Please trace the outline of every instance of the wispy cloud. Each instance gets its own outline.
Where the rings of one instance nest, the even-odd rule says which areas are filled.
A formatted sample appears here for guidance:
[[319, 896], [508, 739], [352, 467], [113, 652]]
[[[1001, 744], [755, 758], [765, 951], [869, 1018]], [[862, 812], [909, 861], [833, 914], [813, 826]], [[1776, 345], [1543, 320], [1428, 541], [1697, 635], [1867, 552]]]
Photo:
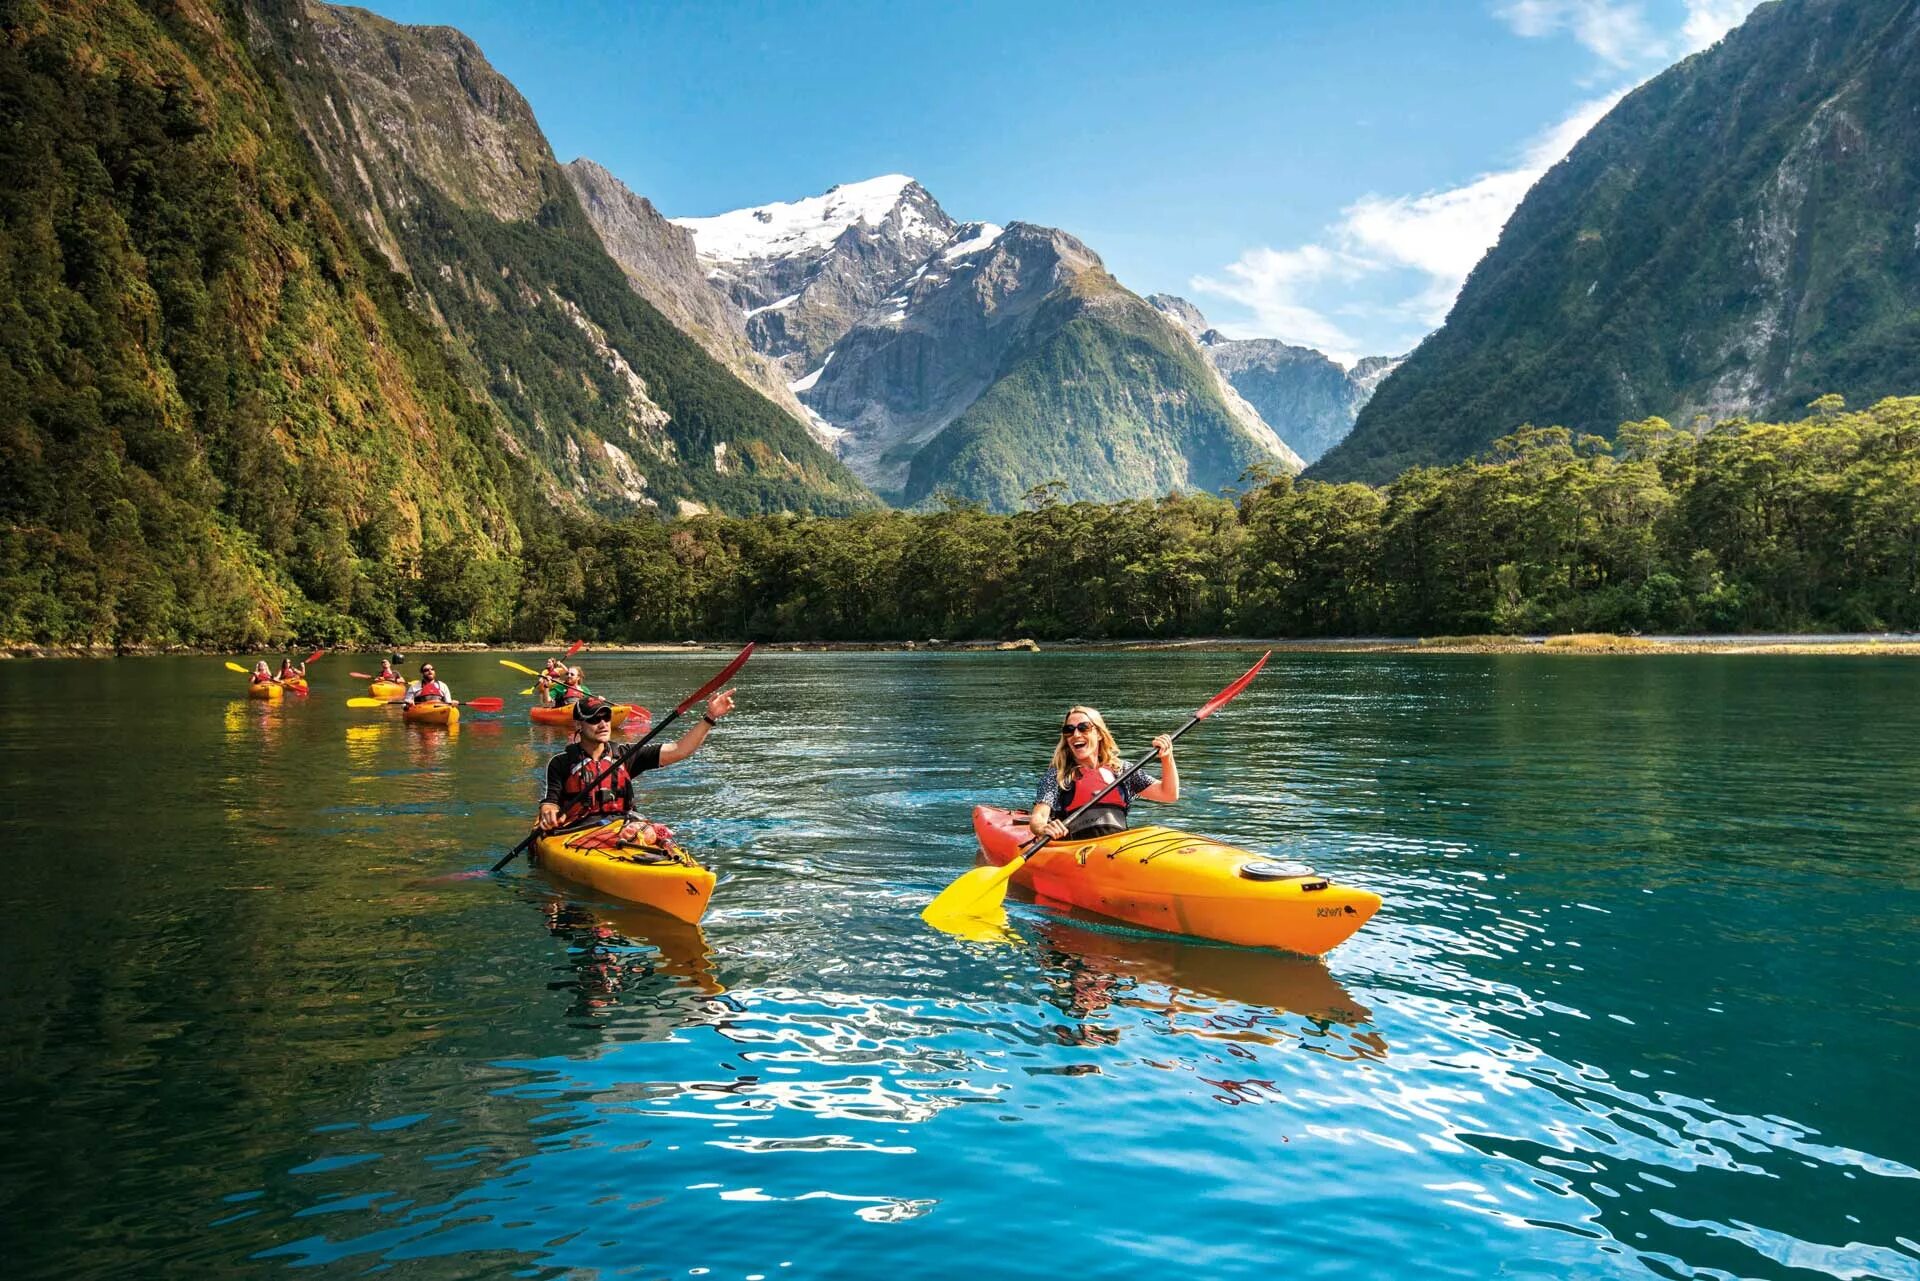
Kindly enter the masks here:
[[[1217, 274], [1196, 276], [1189, 282], [1195, 291], [1237, 302], [1252, 314], [1251, 324], [1222, 324], [1227, 333], [1263, 334], [1311, 346], [1347, 362], [1363, 347], [1402, 347], [1442, 322], [1471, 270], [1492, 246], [1525, 193], [1644, 77], [1583, 103], [1525, 145], [1513, 166], [1477, 176], [1461, 186], [1415, 195], [1366, 194], [1347, 206], [1319, 241], [1289, 249], [1251, 248]], [[1641, 4], [1613, 0], [1509, 0], [1496, 11], [1519, 35], [1534, 37], [1566, 32], [1615, 67], [1643, 66], [1655, 57], [1663, 63], [1710, 46], [1751, 12], [1759, 0], [1684, 0], [1685, 17], [1679, 30], [1662, 35], [1649, 28]], [[1375, 296], [1404, 280], [1399, 295], [1365, 303], [1342, 298], [1331, 289], [1365, 279], [1377, 284]]]

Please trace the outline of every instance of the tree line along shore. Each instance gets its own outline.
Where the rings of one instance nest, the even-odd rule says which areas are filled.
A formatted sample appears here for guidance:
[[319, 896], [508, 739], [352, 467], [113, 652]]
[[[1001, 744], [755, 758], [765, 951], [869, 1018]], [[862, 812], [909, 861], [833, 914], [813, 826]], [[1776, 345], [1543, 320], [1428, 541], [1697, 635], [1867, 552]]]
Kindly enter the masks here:
[[1904, 632], [1920, 628], [1920, 397], [1890, 398], [1859, 412], [1825, 396], [1798, 422], [1730, 421], [1683, 430], [1658, 418], [1622, 424], [1612, 440], [1553, 427], [1520, 429], [1468, 463], [1410, 470], [1385, 486], [1317, 483], [1253, 473], [1242, 491], [1101, 504], [1059, 502], [1056, 485], [1035, 486], [1023, 511], [1003, 515], [960, 502], [834, 517], [782, 515], [610, 519], [527, 509], [514, 553], [469, 541], [362, 557], [349, 538], [319, 567], [259, 552], [259, 577], [276, 591], [211, 601], [152, 565], [116, 564], [113, 544], [88, 547], [88, 573], [35, 577], [29, 564], [0, 564], [0, 636], [10, 649], [228, 649], [535, 642], [556, 635], [632, 645], [719, 636], [805, 644], [1005, 641], [1162, 642], [1183, 638], [1429, 637], [1419, 648], [1607, 648], [1600, 643], [1525, 645], [1523, 635], [1614, 634], [1625, 650], [1639, 634], [1838, 633]]

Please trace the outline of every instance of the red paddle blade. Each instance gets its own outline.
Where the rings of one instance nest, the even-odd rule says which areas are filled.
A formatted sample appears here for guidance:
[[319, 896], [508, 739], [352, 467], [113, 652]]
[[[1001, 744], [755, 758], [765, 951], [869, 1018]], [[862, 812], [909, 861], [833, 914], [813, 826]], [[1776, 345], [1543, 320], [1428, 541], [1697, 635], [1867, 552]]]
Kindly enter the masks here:
[[751, 641], [721, 672], [683, 701], [675, 710], [675, 716], [682, 714], [695, 704], [700, 702], [720, 688], [747, 662], [756, 647]]
[[504, 700], [499, 697], [484, 696], [465, 700], [464, 705], [475, 710], [490, 711], [502, 710], [504, 706]]
[[303, 665], [310, 665], [316, 662], [323, 656], [325, 652], [324, 648], [314, 651], [307, 657]]
[[565, 651], [564, 657], [569, 658], [582, 649], [588, 644], [583, 638], [575, 642]]
[[1266, 664], [1271, 655], [1269, 650], [1253, 667], [1195, 712], [1196, 720], [1203, 720], [1222, 708], [1240, 694], [1255, 678]]
[[364, 673], [350, 671], [349, 675], [356, 679], [366, 680], [370, 681], [375, 679], [372, 675]]

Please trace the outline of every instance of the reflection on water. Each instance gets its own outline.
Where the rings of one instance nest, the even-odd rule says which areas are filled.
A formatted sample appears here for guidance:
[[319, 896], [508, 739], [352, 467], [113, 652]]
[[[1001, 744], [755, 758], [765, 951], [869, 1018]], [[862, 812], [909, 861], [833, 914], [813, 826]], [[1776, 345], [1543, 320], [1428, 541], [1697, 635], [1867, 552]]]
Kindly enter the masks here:
[[[524, 831], [555, 736], [509, 715], [465, 717], [453, 733], [333, 705], [237, 703], [206, 659], [0, 667], [0, 821], [19, 858], [1, 885], [1, 1181], [24, 1275], [262, 1274], [283, 1266], [418, 1276], [1171, 1275], [1889, 1277], [1920, 1281], [1920, 1110], [1904, 1106], [1905, 1064], [1920, 1056], [1920, 755], [1897, 709], [1920, 706], [1915, 668], [1843, 661], [1288, 658], [1183, 748], [1179, 825], [1315, 866], [1387, 897], [1379, 917], [1324, 962], [1169, 938], [1029, 903], [1013, 907], [1010, 943], [961, 941], [924, 927], [916, 910], [971, 862], [970, 806], [1025, 801], [1070, 691], [1092, 689], [1131, 751], [1245, 667], [1236, 655], [758, 656], [741, 682], [741, 707], [696, 759], [642, 779], [643, 805], [723, 877], [702, 927], [594, 900], [524, 869], [484, 872]], [[52, 808], [47, 706], [100, 706], [115, 808], [142, 816], [134, 830], [73, 824]], [[602, 657], [613, 686], [667, 706], [711, 672], [711, 655]], [[508, 694], [489, 655], [440, 663], [463, 691]]]

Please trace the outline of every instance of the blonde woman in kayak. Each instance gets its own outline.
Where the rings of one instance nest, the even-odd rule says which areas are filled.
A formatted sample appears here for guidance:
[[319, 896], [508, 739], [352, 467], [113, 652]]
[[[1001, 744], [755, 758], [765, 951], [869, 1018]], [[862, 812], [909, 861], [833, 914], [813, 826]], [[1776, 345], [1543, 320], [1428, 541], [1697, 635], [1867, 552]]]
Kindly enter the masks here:
[[1029, 830], [1056, 838], [1094, 836], [1128, 827], [1128, 807], [1133, 798], [1171, 804], [1179, 799], [1180, 789], [1171, 736], [1161, 735], [1153, 740], [1163, 777], [1153, 780], [1143, 772], [1134, 775], [1077, 818], [1070, 829], [1063, 820], [1130, 769], [1130, 763], [1120, 758], [1114, 738], [1097, 709], [1075, 705], [1064, 719], [1060, 740], [1032, 807]]

